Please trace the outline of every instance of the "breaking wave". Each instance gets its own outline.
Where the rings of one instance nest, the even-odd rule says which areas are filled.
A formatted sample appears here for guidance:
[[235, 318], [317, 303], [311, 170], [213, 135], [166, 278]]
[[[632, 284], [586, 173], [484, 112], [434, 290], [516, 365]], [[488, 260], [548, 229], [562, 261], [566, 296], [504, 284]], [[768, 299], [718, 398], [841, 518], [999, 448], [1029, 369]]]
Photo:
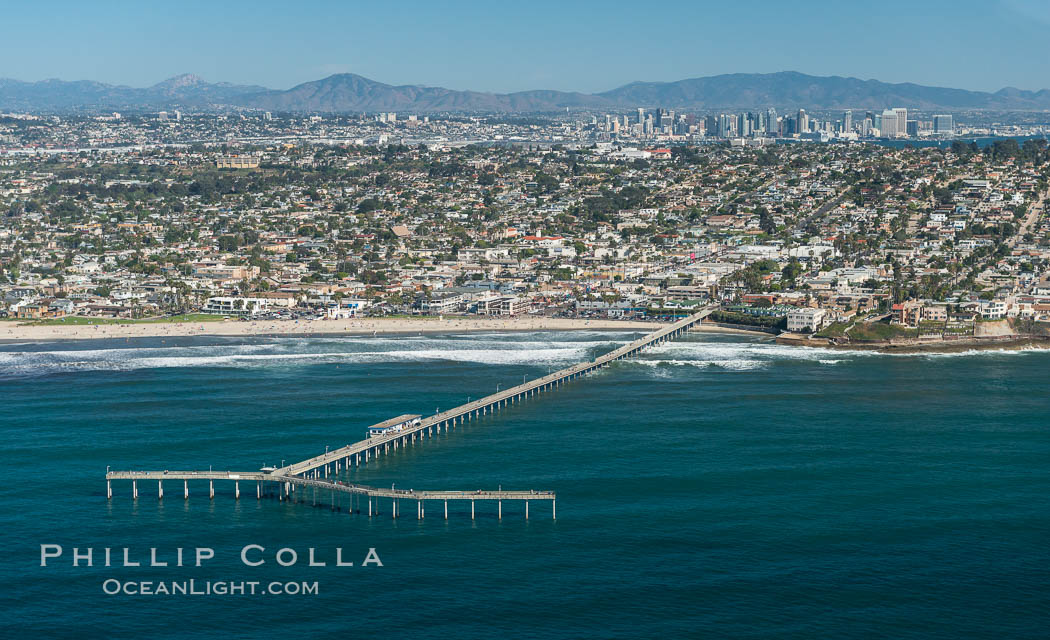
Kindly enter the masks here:
[[[587, 360], [638, 337], [637, 332], [578, 331], [552, 334], [540, 332], [433, 335], [258, 338], [250, 341], [228, 340], [208, 343], [158, 344], [156, 340], [132, 343], [112, 341], [112, 348], [97, 348], [98, 342], [92, 341], [91, 345], [62, 343], [19, 343], [0, 346], [0, 379], [37, 376], [65, 372], [207, 367], [245, 368], [260, 367], [290, 367], [332, 363], [354, 364], [439, 361], [499, 365], [531, 365], [562, 366]], [[861, 359], [882, 357], [931, 358], [980, 357], [1024, 354], [1040, 349], [999, 349], [962, 351], [953, 353], [886, 354], [875, 351], [852, 351], [779, 345], [767, 341], [708, 339], [668, 342], [648, 350], [627, 364], [645, 367], [655, 375], [665, 376], [677, 366], [730, 371], [746, 371], [768, 368], [777, 364], [808, 362], [818, 366], [835, 366]]]
[[590, 358], [593, 350], [603, 346], [603, 342], [515, 340], [461, 340], [405, 337], [378, 339], [279, 339], [264, 343], [175, 346], [116, 347], [108, 349], [82, 349], [70, 348], [42, 350], [0, 350], [0, 378], [36, 376], [60, 372], [97, 371], [124, 371], [140, 369], [207, 367], [254, 367], [299, 366], [323, 363], [372, 363], [441, 361], [499, 365], [506, 364], [565, 365]]
[[863, 359], [878, 358], [933, 358], [988, 357], [1023, 354], [1041, 350], [1037, 348], [1007, 349], [977, 349], [954, 352], [887, 353], [876, 351], [856, 351], [814, 347], [798, 347], [765, 342], [680, 341], [665, 343], [644, 352], [639, 359], [631, 361], [659, 373], [671, 367], [687, 367], [742, 371], [768, 368], [776, 364], [809, 362], [820, 366], [833, 366]]

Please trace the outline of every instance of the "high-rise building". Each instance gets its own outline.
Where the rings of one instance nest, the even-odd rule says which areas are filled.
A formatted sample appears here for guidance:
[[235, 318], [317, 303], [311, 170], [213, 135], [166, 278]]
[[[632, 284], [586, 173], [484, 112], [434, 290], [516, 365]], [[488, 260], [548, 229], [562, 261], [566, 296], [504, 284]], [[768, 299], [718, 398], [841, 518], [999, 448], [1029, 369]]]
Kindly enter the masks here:
[[718, 136], [718, 122], [714, 115], [709, 115], [704, 118], [704, 125], [705, 135], [710, 136]]
[[697, 130], [696, 123], [697, 125], [697, 119], [695, 115], [691, 114], [679, 114], [677, 121], [677, 130], [676, 132], [682, 135], [690, 134]]
[[174, 116], [174, 120], [177, 121], [181, 121], [181, 111], [177, 110], [174, 110], [173, 114]]
[[772, 134], [778, 134], [779, 131], [776, 108], [769, 108], [766, 113], [766, 131]]
[[644, 123], [646, 118], [645, 117], [645, 108], [643, 108], [639, 107], [638, 109], [637, 107], [638, 119], [638, 123]]
[[954, 133], [954, 127], [953, 116], [949, 114], [939, 114], [933, 116], [933, 130], [935, 134], [939, 134], [941, 135]]
[[719, 119], [719, 136], [724, 137], [728, 137], [732, 136], [735, 130], [736, 121], [732, 114], [720, 114]]
[[809, 131], [809, 119], [804, 109], [799, 109], [796, 120], [796, 132], [801, 133], [805, 133]]
[[906, 132], [907, 114], [907, 108], [894, 108], [893, 111], [897, 114], [897, 118], [898, 134], [903, 134]]
[[166, 111], [160, 111], [158, 114], [158, 119], [161, 121], [167, 121], [168, 117], [168, 115]]
[[737, 134], [744, 137], [751, 135], [751, 122], [748, 114], [742, 113], [737, 118]]
[[843, 132], [848, 133], [852, 132], [853, 123], [852, 122], [852, 110], [845, 110], [843, 120]]
[[895, 137], [902, 133], [903, 123], [899, 123], [898, 114], [895, 110], [888, 109], [883, 111], [879, 123], [877, 127], [883, 137]]
[[268, 111], [265, 111], [263, 115], [263, 119], [266, 121], [272, 121], [272, 113]]

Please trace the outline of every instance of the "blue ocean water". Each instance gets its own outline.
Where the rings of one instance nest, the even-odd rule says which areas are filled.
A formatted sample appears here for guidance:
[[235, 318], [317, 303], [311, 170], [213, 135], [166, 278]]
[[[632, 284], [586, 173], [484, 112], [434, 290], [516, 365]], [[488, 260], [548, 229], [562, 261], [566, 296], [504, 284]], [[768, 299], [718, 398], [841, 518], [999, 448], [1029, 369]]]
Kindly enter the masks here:
[[[1050, 412], [1046, 389], [1050, 352], [988, 352], [952, 355], [896, 356], [790, 348], [739, 336], [693, 335], [532, 400], [344, 474], [344, 480], [419, 489], [515, 488], [557, 490], [557, 521], [546, 506], [534, 502], [526, 522], [521, 505], [480, 505], [473, 521], [467, 505], [452, 504], [448, 521], [434, 503], [420, 522], [411, 503], [395, 521], [385, 503], [376, 517], [322, 508], [255, 498], [253, 486], [243, 486], [239, 502], [222, 482], [209, 501], [206, 483], [190, 484], [190, 500], [182, 500], [180, 483], [168, 482], [161, 502], [154, 483], [140, 483], [137, 503], [127, 482], [115, 482], [113, 500], [105, 498], [106, 465], [119, 469], [252, 469], [307, 457], [361, 438], [367, 425], [404, 412], [427, 414], [614, 348], [637, 334], [577, 332], [430, 336], [135, 340], [0, 345], [0, 423], [5, 469], [0, 514], [5, 549], [0, 594], [6, 637], [214, 638], [355, 635], [380, 638], [622, 638], [655, 637], [782, 638], [1043, 638], [1050, 613]], [[101, 585], [109, 577], [124, 581], [317, 581], [317, 595], [105, 595]], [[150, 547], [171, 562], [176, 548], [213, 547], [216, 558], [199, 567], [71, 567], [71, 548], [130, 547], [133, 560], [147, 561]], [[337, 546], [357, 565], [374, 546], [384, 566], [332, 567]], [[238, 555], [248, 543], [265, 547], [265, 566], [245, 567]], [[40, 544], [62, 544], [67, 555], [40, 567]], [[278, 567], [273, 554], [282, 546], [298, 550], [300, 562]], [[305, 556], [312, 546], [328, 567], [307, 567]]]
[[910, 139], [902, 140], [886, 140], [882, 139], [871, 141], [872, 144], [900, 149], [908, 147], [918, 148], [935, 147], [947, 149], [951, 147], [953, 142], [960, 141], [967, 144], [976, 143], [980, 149], [993, 145], [996, 141], [1013, 139], [1022, 144], [1028, 140], [1047, 140], [1045, 135], [1031, 135], [1029, 136], [997, 136], [975, 137], [964, 137], [944, 139], [914, 140]]

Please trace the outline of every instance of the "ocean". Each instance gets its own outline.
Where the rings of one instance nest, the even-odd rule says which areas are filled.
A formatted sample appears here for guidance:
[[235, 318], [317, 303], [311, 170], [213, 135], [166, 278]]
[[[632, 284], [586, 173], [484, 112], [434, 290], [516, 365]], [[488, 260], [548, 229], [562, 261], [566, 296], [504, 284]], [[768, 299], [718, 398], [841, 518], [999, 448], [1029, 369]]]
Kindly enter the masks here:
[[[223, 638], [354, 636], [385, 638], [1043, 638], [1050, 611], [1050, 412], [1046, 389], [1050, 351], [991, 351], [945, 355], [887, 355], [786, 347], [749, 337], [697, 333], [401, 451], [341, 475], [344, 481], [419, 489], [530, 489], [558, 491], [557, 520], [546, 503], [532, 502], [528, 521], [520, 503], [505, 502], [501, 520], [494, 505], [451, 504], [448, 521], [434, 502], [420, 521], [410, 503], [394, 521], [385, 502], [371, 519], [342, 496], [336, 512], [322, 495], [322, 507], [255, 498], [255, 487], [242, 483], [240, 501], [224, 482], [209, 501], [206, 482], [190, 483], [190, 498], [183, 501], [181, 482], [166, 482], [162, 501], [153, 482], [139, 482], [140, 500], [132, 500], [130, 482], [113, 482], [113, 500], [106, 501], [105, 469], [252, 469], [302, 459], [363, 438], [366, 426], [402, 413], [429, 414], [610, 350], [640, 334], [604, 332], [534, 333], [429, 336], [128, 340], [0, 345], [0, 422], [5, 468], [0, 514], [5, 549], [0, 596], [6, 637]], [[317, 583], [317, 594], [108, 595], [103, 584], [188, 581]], [[200, 566], [171, 567], [177, 549], [213, 548], [215, 557]], [[100, 566], [103, 548], [128, 549], [140, 567]], [[72, 548], [94, 548], [95, 567], [71, 567]], [[61, 544], [65, 555], [40, 567], [41, 544]], [[296, 549], [300, 561], [285, 568], [275, 561], [280, 548]], [[245, 567], [239, 553], [248, 544], [256, 557], [266, 564]], [[151, 547], [169, 567], [147, 567]], [[305, 558], [312, 547], [326, 566], [310, 567]], [[383, 565], [361, 566], [373, 547]], [[334, 567], [337, 547], [354, 567]]]
[[1046, 140], [1046, 135], [1032, 135], [1030, 136], [1007, 136], [959, 137], [944, 139], [921, 139], [887, 140], [882, 139], [869, 141], [873, 144], [900, 149], [908, 147], [921, 148], [927, 147], [950, 148], [955, 141], [960, 141], [967, 144], [976, 143], [980, 149], [990, 146], [997, 141], [1012, 139], [1017, 141], [1019, 146], [1028, 140]]

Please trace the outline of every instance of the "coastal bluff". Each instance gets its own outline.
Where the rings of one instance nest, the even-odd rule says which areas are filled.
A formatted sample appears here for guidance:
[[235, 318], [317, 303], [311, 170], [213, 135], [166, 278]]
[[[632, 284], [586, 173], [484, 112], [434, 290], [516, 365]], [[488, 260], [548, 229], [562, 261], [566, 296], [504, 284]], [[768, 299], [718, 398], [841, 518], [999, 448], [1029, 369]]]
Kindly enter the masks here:
[[848, 336], [831, 338], [784, 332], [777, 336], [775, 343], [788, 346], [816, 347], [864, 350], [878, 350], [904, 352], [939, 352], [989, 348], [1050, 348], [1050, 324], [1034, 322], [1012, 318], [975, 322], [973, 335], [964, 336], [942, 335], [926, 335], [914, 337], [897, 337], [881, 340], [859, 340]]

